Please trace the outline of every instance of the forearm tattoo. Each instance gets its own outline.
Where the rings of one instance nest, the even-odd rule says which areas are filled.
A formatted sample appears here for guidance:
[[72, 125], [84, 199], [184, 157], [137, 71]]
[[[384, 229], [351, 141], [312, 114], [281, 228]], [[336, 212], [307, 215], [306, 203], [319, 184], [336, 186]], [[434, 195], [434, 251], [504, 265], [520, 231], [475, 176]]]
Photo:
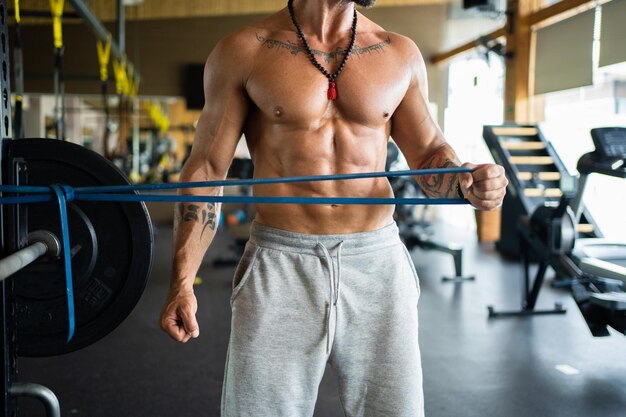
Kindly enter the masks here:
[[176, 223], [183, 222], [194, 222], [202, 225], [201, 238], [207, 228], [213, 231], [216, 229], [217, 223], [217, 205], [214, 203], [206, 203], [206, 205], [195, 204], [178, 204], [176, 210]]
[[[262, 43], [267, 49], [273, 49], [275, 48], [288, 50], [294, 56], [302, 52], [302, 53], [307, 54], [306, 50], [297, 43], [288, 40], [284, 41], [266, 38], [258, 34], [256, 34], [257, 41]], [[388, 37], [380, 42], [364, 47], [357, 45], [354, 46], [351, 54], [359, 57], [366, 54], [371, 54], [375, 52], [383, 52], [386, 47], [391, 44], [391, 39]], [[325, 62], [328, 63], [332, 61], [338, 62], [342, 59], [346, 51], [344, 48], [338, 47], [334, 52], [327, 52], [313, 49], [312, 51], [314, 55], [322, 57]]]
[[[427, 175], [417, 176], [416, 179], [419, 185], [428, 196], [442, 198], [457, 198], [456, 188], [459, 180], [457, 174], [447, 174], [443, 175], [439, 174]], [[458, 165], [450, 159], [447, 155], [440, 153], [436, 153], [423, 164], [422, 168], [446, 168], [457, 167]]]

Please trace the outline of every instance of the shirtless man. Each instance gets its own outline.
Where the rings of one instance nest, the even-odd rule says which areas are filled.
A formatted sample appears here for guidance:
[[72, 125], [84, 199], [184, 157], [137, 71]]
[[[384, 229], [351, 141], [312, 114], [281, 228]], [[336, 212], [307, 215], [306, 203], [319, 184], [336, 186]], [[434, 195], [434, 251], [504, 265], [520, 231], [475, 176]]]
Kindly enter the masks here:
[[[231, 334], [222, 395], [222, 416], [295, 417], [312, 415], [320, 381], [327, 361], [338, 371], [341, 402], [347, 416], [423, 416], [422, 379], [417, 333], [417, 303], [420, 288], [410, 256], [399, 239], [391, 206], [341, 205], [276, 205], [258, 204], [249, 242], [233, 279]], [[384, 171], [388, 138], [393, 137], [413, 169], [462, 166], [428, 111], [427, 84], [424, 60], [415, 44], [407, 38], [387, 31], [355, 11], [355, 4], [371, 6], [376, 0], [292, 0], [287, 8], [220, 41], [206, 61], [204, 81], [206, 103], [199, 120], [193, 150], [181, 174], [182, 182], [225, 179], [239, 137], [244, 133], [254, 162], [256, 178]], [[199, 336], [193, 282], [204, 254], [214, 237], [220, 204], [185, 204], [178, 207], [175, 223], [174, 264], [170, 293], [161, 318], [161, 327], [173, 338], [182, 343]], [[477, 209], [493, 209], [501, 204], [507, 183], [501, 166], [462, 164], [476, 169], [470, 174], [416, 177], [422, 189], [432, 197], [457, 197], [460, 191]], [[387, 178], [255, 186], [256, 196], [389, 197], [393, 195]], [[222, 189], [187, 190], [192, 194], [222, 194]], [[341, 63], [354, 33], [355, 43], [344, 67]], [[316, 68], [304, 44], [305, 40], [320, 65]], [[329, 79], [321, 69], [331, 74], [341, 67], [339, 76]]]

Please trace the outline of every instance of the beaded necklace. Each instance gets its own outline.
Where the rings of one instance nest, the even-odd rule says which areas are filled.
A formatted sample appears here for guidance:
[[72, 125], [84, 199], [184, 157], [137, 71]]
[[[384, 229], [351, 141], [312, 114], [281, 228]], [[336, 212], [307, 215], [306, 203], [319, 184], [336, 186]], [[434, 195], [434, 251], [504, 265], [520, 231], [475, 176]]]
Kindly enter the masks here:
[[343, 70], [348, 58], [352, 51], [355, 41], [357, 29], [357, 15], [356, 8], [354, 9], [351, 38], [347, 49], [338, 68], [334, 73], [330, 73], [317, 61], [295, 17], [293, 6], [293, 0], [288, 0], [288, 9], [292, 22], [301, 41], [308, 55], [311, 62], [329, 81], [329, 87], [327, 93], [327, 98], [330, 100], [336, 100], [337, 96], [336, 79]]

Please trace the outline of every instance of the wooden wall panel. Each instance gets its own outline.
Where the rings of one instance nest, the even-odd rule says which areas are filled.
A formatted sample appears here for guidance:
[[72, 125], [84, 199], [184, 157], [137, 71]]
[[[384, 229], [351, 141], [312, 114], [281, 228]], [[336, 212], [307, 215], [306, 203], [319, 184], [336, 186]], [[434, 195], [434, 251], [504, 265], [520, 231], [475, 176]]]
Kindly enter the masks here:
[[[126, 20], [147, 20], [177, 18], [186, 18], [218, 16], [260, 14], [274, 12], [286, 6], [287, 0], [162, 0], [145, 0], [142, 4], [135, 6], [128, 6], [126, 10]], [[97, 0], [88, 2], [89, 6], [102, 21], [112, 21], [116, 19], [117, 11], [117, 0]], [[447, 3], [451, 0], [378, 0], [375, 8], [399, 6], [433, 5]], [[49, 10], [49, 0], [20, 0], [21, 8], [25, 10]], [[71, 11], [71, 5], [66, 1], [66, 9]]]

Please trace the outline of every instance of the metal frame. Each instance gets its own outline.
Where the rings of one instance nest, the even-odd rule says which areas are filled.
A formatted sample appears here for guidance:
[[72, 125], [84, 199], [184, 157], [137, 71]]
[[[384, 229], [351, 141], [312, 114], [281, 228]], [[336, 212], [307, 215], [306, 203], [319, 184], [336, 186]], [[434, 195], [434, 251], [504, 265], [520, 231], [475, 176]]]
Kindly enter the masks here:
[[[12, 298], [13, 283], [10, 279], [0, 281], [0, 321], [2, 325], [0, 332], [0, 353], [2, 357], [2, 375], [0, 383], [1, 387], [0, 417], [16, 417], [18, 413], [15, 397], [32, 397], [43, 403], [47, 417], [61, 417], [59, 400], [52, 391], [46, 387], [38, 384], [17, 382], [17, 366], [15, 308]], [[8, 11], [6, 0], [0, 0], [0, 59], [1, 63], [0, 86], [1, 99], [0, 112], [0, 185], [7, 177], [12, 184], [21, 184], [26, 174], [26, 167], [18, 161], [8, 167], [3, 159], [4, 141], [12, 136], [11, 94], [8, 31], [7, 23]], [[22, 215], [23, 206], [0, 207], [0, 257], [16, 251], [27, 244], [28, 237], [25, 228], [25, 219]], [[85, 4], [80, 0], [69, 0], [76, 11], [93, 31], [97, 38], [104, 42], [109, 40], [110, 34]], [[30, 260], [36, 259], [48, 251], [49, 245], [37, 242], [6, 258], [1, 259], [0, 263], [5, 264], [11, 259], [17, 259], [17, 269], [21, 269]], [[123, 22], [120, 22], [119, 31], [121, 47], [111, 39], [111, 51], [118, 60], [124, 58], [124, 38]], [[120, 1], [120, 19], [124, 18], [124, 11]], [[7, 223], [8, 218], [11, 222]]]
[[[89, 7], [85, 4], [83, 0], [69, 0], [69, 2], [75, 10], [77, 14], [83, 18], [85, 24], [90, 28], [94, 34], [100, 41], [105, 42], [109, 39], [110, 33], [94, 14]], [[111, 54], [119, 60], [124, 59], [124, 40], [119, 40], [119, 43], [115, 41], [113, 37], [111, 37]], [[120, 36], [124, 36], [123, 27], [120, 31]], [[124, 15], [122, 11], [119, 18], [123, 19]]]
[[461, 283], [467, 281], [471, 281], [475, 280], [475, 275], [463, 275], [463, 248], [454, 244], [447, 244], [434, 241], [422, 233], [412, 231], [415, 226], [400, 234], [409, 251], [414, 247], [418, 247], [424, 250], [433, 250], [443, 252], [451, 255], [453, 257], [455, 276], [444, 276], [440, 279], [444, 282]]
[[[16, 382], [17, 376], [17, 355], [15, 343], [16, 331], [14, 304], [12, 300], [13, 284], [12, 279], [0, 281], [0, 321], [2, 325], [0, 332], [0, 349], [2, 357], [1, 371], [2, 375], [0, 384], [2, 399], [0, 406], [0, 417], [16, 417], [18, 412], [15, 398], [26, 396], [38, 399], [43, 403], [47, 417], [61, 417], [58, 399], [50, 389], [38, 384]], [[8, 11], [6, 0], [0, 0], [0, 59], [1, 63], [0, 90], [2, 96], [0, 106], [0, 138], [0, 184], [4, 183], [5, 175], [13, 177], [18, 183], [25, 173], [20, 164], [8, 167], [3, 159], [4, 141], [12, 137], [11, 112], [11, 91], [9, 70], [10, 68], [8, 30], [7, 22], [8, 18]], [[23, 244], [22, 239], [27, 239], [25, 232], [20, 226], [21, 212], [20, 207], [0, 207], [0, 256], [4, 256], [8, 253], [17, 251]], [[10, 227], [5, 227], [7, 218], [18, 220]], [[40, 244], [35, 245], [38, 250], [44, 245]]]
[[[523, 283], [523, 288], [521, 296], [521, 307], [517, 310], [513, 310], [497, 311], [494, 306], [488, 306], [489, 318], [499, 317], [522, 316], [554, 314], [565, 314], [566, 310], [561, 303], [555, 302], [554, 309], [535, 309], [536, 302], [545, 279], [548, 266], [553, 266], [562, 265], [561, 270], [572, 268], [576, 269], [573, 263], [567, 263], [568, 258], [560, 254], [555, 254], [554, 249], [546, 246], [543, 241], [536, 236], [532, 231], [529, 223], [529, 219], [525, 216], [518, 225], [518, 232], [520, 235], [520, 241], [521, 249], [520, 254], [524, 272]], [[531, 286], [530, 275], [531, 251], [538, 257], [540, 257], [539, 266]], [[568, 275], [572, 279], [577, 276], [576, 271], [572, 270]]]
[[[0, 415], [9, 417], [14, 408], [14, 401], [12, 401], [9, 389], [17, 374], [16, 365], [16, 355], [14, 346], [10, 343], [15, 333], [15, 324], [13, 306], [5, 301], [11, 299], [12, 284], [3, 280], [0, 284], [0, 319], [2, 326], [0, 330], [0, 347], [2, 358], [2, 380], [0, 384], [2, 399], [0, 407]], [[0, 60], [2, 66], [5, 70], [0, 78], [0, 88], [3, 98], [0, 108], [0, 135], [2, 139], [10, 137], [11, 131], [10, 89], [9, 64], [8, 31], [7, 25], [8, 13], [5, 0], [0, 0]], [[0, 211], [0, 255], [4, 255], [6, 251], [5, 244], [4, 216], [4, 207]], [[2, 143], [0, 141], [0, 167], [2, 167], [3, 161]], [[0, 174], [0, 185], [4, 177]]]

